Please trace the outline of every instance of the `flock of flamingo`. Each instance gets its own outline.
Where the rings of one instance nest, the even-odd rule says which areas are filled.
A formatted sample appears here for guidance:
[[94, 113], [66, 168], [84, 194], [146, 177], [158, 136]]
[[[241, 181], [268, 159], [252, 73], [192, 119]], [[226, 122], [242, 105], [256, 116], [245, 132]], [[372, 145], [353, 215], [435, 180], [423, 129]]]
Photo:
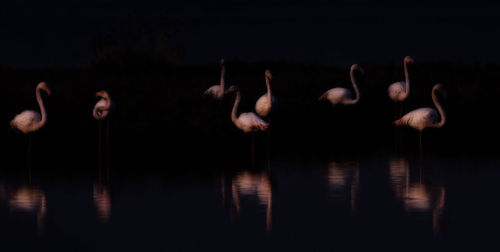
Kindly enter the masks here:
[[[232, 122], [240, 129], [245, 132], [266, 131], [270, 124], [263, 119], [269, 116], [276, 100], [271, 93], [271, 85], [272, 75], [269, 69], [265, 71], [265, 77], [267, 92], [258, 99], [255, 105], [256, 114], [252, 112], [245, 112], [237, 116], [237, 111], [241, 96], [240, 92], [237, 86], [231, 86], [225, 90], [225, 65], [224, 60], [221, 60], [221, 76], [219, 85], [215, 85], [206, 90], [204, 94], [219, 100], [223, 98], [226, 94], [236, 92], [235, 100], [231, 115]], [[436, 97], [436, 91], [444, 89], [440, 83], [434, 85], [432, 92], [432, 99], [439, 113], [435, 109], [426, 107], [417, 109], [409, 112], [393, 123], [397, 126], [409, 126], [419, 131], [421, 143], [421, 133], [426, 128], [440, 128], [445, 124], [446, 117], [444, 112]], [[333, 105], [339, 104], [350, 105], [356, 104], [360, 99], [360, 93], [353, 72], [357, 70], [364, 74], [364, 70], [357, 64], [353, 64], [350, 69], [350, 77], [352, 85], [356, 95], [355, 99], [352, 98], [352, 94], [349, 89], [337, 87], [327, 90], [324, 94], [320, 96], [319, 100], [327, 100]], [[402, 102], [409, 96], [410, 90], [410, 80], [407, 65], [415, 61], [409, 56], [404, 57], [404, 69], [405, 81], [401, 81], [393, 83], [389, 86], [388, 91], [389, 97], [395, 102]]]
[[[225, 62], [221, 59], [221, 75], [219, 85], [212, 86], [205, 91], [204, 95], [211, 96], [215, 99], [220, 100], [226, 95], [230, 93], [235, 93], [235, 99], [231, 114], [231, 119], [235, 126], [246, 133], [258, 131], [266, 131], [270, 124], [263, 119], [269, 119], [272, 109], [276, 103], [276, 100], [272, 94], [271, 89], [271, 85], [272, 75], [270, 70], [265, 70], [265, 80], [267, 92], [258, 99], [255, 105], [255, 110], [257, 114], [253, 112], [237, 113], [241, 95], [237, 86], [233, 85], [226, 89], [225, 80]], [[433, 108], [424, 107], [409, 112], [400, 118], [394, 121], [395, 126], [409, 126], [419, 131], [420, 139], [423, 130], [430, 127], [435, 128], [439, 128], [444, 125], [446, 118], [443, 110], [436, 97], [436, 91], [442, 91], [442, 85], [438, 83], [433, 86], [431, 93], [433, 102], [440, 114]], [[42, 89], [50, 96], [51, 92], [46, 82], [40, 82], [36, 88], [36, 96], [40, 109], [40, 113], [32, 110], [26, 110], [19, 114], [10, 122], [10, 126], [26, 134], [34, 132], [43, 127], [47, 121], [47, 112], [42, 99], [41, 94]], [[336, 87], [328, 90], [318, 98], [320, 100], [327, 100], [332, 104], [355, 105], [360, 99], [360, 93], [354, 75], [354, 71], [365, 72], [358, 64], [353, 64], [350, 69], [350, 79], [357, 98], [353, 99], [351, 91], [345, 88]], [[389, 97], [395, 102], [402, 102], [409, 96], [410, 90], [410, 80], [407, 66], [415, 61], [407, 55], [404, 59], [404, 69], [405, 81], [396, 82], [390, 85], [388, 89]], [[96, 93], [96, 96], [101, 98], [95, 105], [92, 113], [95, 119], [99, 121], [99, 129], [101, 124], [100, 122], [108, 117], [113, 104], [109, 94], [104, 90]]]

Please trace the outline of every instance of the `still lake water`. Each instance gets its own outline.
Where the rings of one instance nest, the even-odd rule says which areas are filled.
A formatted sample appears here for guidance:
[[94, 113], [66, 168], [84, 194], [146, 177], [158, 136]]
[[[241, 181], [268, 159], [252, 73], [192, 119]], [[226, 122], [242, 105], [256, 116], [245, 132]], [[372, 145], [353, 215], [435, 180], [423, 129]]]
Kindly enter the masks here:
[[[431, 155], [420, 158], [407, 157], [389, 152], [382, 152], [354, 158], [326, 158], [292, 159], [282, 156], [256, 159], [246, 158], [221, 168], [213, 159], [206, 162], [203, 172], [172, 173], [166, 172], [159, 174], [139, 172], [142, 168], [140, 163], [125, 173], [116, 172], [121, 168], [113, 163], [90, 166], [79, 173], [46, 171], [34, 161], [25, 166], [28, 160], [22, 160], [16, 169], [0, 170], [0, 251], [7, 251], [212, 251], [334, 251], [445, 251], [490, 249], [497, 244], [500, 203], [499, 171], [500, 161], [494, 158], [447, 158]], [[184, 169], [181, 164], [161, 164], [161, 169]], [[57, 169], [69, 171], [74, 163], [67, 162]], [[43, 164], [43, 157], [36, 161]]]

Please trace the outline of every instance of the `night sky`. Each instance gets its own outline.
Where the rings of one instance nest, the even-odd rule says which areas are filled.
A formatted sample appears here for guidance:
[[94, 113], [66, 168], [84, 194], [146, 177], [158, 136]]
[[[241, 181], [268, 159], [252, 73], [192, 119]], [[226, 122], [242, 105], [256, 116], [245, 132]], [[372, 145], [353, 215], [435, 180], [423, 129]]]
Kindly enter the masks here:
[[346, 65], [356, 62], [400, 62], [405, 55], [411, 55], [419, 61], [432, 61], [436, 60], [490, 63], [498, 63], [500, 38], [500, 3], [489, 3], [485, 1], [472, 1], [468, 3], [455, 3], [451, 1], [379, 1], [351, 0], [337, 1], [317, 0], [267, 1], [255, 0], [211, 1], [189, 0], [176, 1], [88, 0], [65, 0], [49, 1], [27, 0], [12, 0], [1, 3], [0, 12], [0, 64], [20, 67], [41, 66], [71, 67], [90, 64], [95, 56], [92, 43], [98, 36], [114, 29], [124, 22], [155, 24], [168, 19], [171, 35], [168, 45], [173, 48], [182, 48], [184, 55], [179, 64], [215, 63], [222, 57], [252, 62], [264, 60], [282, 60], [298, 63], [316, 63], [336, 65]]

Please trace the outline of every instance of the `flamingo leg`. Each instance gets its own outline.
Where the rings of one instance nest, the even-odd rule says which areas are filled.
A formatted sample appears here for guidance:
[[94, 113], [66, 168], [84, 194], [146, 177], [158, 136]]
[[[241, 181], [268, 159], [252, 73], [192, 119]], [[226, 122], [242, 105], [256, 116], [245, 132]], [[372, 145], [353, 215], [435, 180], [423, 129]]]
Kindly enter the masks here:
[[30, 133], [29, 135], [28, 139], [29, 137], [28, 148], [28, 154], [31, 154], [31, 149], [32, 141], [32, 137]]
[[421, 160], [423, 156], [422, 145], [422, 131], [419, 131], [419, 142], [420, 154], [420, 158]]
[[226, 205], [225, 203], [226, 199], [225, 192], [225, 179], [224, 172], [221, 177], [221, 197], [223, 209], [225, 209]]
[[101, 120], [99, 120], [98, 123], [98, 160], [99, 176], [101, 175], [102, 171], [102, 136], [101, 124]]
[[105, 155], [106, 161], [106, 180], [109, 180], [109, 137], [110, 125], [110, 121], [111, 120], [107, 119], [106, 132], [106, 150], [106, 157]]
[[254, 154], [255, 138], [255, 133], [252, 133], [252, 137], [251, 150], [251, 156], [253, 162], [254, 160]]
[[271, 172], [270, 161], [270, 139], [271, 123], [271, 117], [269, 117], [269, 126], [267, 130], [267, 162], [268, 170], [269, 174]]

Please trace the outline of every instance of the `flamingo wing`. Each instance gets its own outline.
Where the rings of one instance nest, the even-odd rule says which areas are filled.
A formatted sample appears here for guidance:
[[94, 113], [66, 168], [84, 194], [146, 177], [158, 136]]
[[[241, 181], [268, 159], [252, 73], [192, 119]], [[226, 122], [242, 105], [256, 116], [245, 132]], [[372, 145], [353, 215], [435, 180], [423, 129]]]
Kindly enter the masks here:
[[402, 98], [403, 96], [406, 92], [406, 87], [405, 85], [406, 83], [402, 81], [398, 82], [396, 82], [391, 84], [388, 89], [388, 93], [391, 99], [395, 101], [402, 101]]
[[256, 104], [255, 109], [258, 115], [264, 117], [268, 115], [272, 108], [272, 103], [274, 102], [274, 98], [275, 97], [271, 96], [271, 100], [270, 102], [268, 98], [266, 93], [257, 100]]
[[407, 125], [414, 128], [419, 130], [423, 130], [423, 129], [436, 121], [438, 117], [437, 113], [434, 109], [430, 108], [420, 108], [410, 112], [405, 115], [400, 119], [395, 121], [396, 126], [397, 125]]
[[219, 85], [215, 85], [207, 89], [204, 93], [204, 95], [208, 95], [211, 96], [216, 99], [221, 99], [224, 93], [220, 86]]
[[36, 124], [41, 121], [41, 116], [38, 112], [31, 110], [26, 110], [28, 111], [24, 111], [16, 116], [10, 123], [11, 127], [16, 128], [24, 133], [28, 133], [33, 131], [36, 130]]
[[351, 95], [350, 91], [344, 88], [340, 88], [336, 87], [338, 88], [333, 88], [325, 92], [320, 98], [321, 99], [328, 99], [333, 105], [338, 104], [345, 100], [347, 97], [347, 99], [351, 97]]
[[269, 125], [254, 113], [250, 112], [246, 112], [248, 113], [241, 113], [238, 119], [239, 123], [238, 127], [242, 129], [245, 132], [249, 132], [261, 130], [264, 131], [267, 129], [268, 126]]

